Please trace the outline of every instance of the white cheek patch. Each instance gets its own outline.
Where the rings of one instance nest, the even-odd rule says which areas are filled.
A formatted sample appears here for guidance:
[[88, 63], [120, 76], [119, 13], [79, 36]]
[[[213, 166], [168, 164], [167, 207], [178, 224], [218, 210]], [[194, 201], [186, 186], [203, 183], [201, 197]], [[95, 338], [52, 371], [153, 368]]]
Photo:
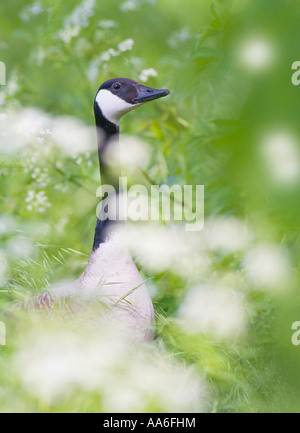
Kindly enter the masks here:
[[129, 111], [139, 106], [141, 104], [131, 104], [125, 101], [116, 95], [112, 94], [109, 90], [105, 89], [101, 89], [98, 93], [96, 97], [96, 101], [105, 118], [114, 124], [118, 125], [121, 117]]

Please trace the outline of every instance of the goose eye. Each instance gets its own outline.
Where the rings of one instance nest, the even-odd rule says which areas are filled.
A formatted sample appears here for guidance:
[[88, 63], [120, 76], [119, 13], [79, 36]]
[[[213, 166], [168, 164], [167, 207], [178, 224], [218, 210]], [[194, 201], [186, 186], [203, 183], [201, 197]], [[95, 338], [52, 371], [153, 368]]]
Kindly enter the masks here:
[[119, 83], [115, 83], [112, 85], [113, 89], [118, 90], [121, 88], [121, 84]]

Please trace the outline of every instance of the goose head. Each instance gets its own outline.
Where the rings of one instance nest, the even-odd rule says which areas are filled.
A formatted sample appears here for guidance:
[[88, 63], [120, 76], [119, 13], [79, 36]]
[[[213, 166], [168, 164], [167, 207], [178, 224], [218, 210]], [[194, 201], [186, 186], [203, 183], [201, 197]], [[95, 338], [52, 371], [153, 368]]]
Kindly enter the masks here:
[[133, 80], [126, 78], [114, 78], [116, 79], [111, 79], [103, 83], [100, 87], [95, 98], [95, 117], [103, 116], [105, 120], [106, 120], [114, 125], [118, 126], [121, 118], [125, 114], [130, 111], [147, 102], [166, 96], [170, 93], [168, 89], [154, 89], [143, 85]]

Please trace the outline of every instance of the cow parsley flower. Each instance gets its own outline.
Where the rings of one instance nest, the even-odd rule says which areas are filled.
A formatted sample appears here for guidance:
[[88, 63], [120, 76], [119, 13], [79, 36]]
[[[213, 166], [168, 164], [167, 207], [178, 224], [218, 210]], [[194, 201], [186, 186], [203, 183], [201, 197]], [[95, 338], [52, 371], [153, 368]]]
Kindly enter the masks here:
[[98, 26], [103, 29], [105, 29], [116, 28], [118, 25], [115, 21], [111, 20], [102, 20], [98, 22]]
[[249, 279], [251, 280], [257, 290], [271, 290], [278, 289], [284, 290], [290, 277], [290, 265], [288, 257], [285, 251], [279, 246], [275, 244], [257, 244], [246, 256], [244, 265]]
[[126, 12], [131, 11], [138, 9], [138, 5], [136, 1], [134, 0], [126, 0], [125, 2], [121, 4], [120, 9], [122, 12]]
[[150, 69], [144, 69], [139, 76], [140, 81], [145, 82], [147, 81], [149, 77], [156, 77], [158, 74], [156, 70], [152, 68], [148, 68]]
[[27, 196], [25, 200], [25, 203], [27, 203], [27, 210], [30, 211], [34, 211], [40, 213], [44, 213], [48, 207], [49, 208], [51, 206], [47, 197], [44, 191], [34, 192], [36, 191], [30, 190], [29, 190]]
[[120, 10], [123, 12], [127, 12], [136, 10], [141, 7], [143, 3], [147, 3], [155, 6], [156, 0], [126, 0], [125, 2], [120, 5]]
[[59, 37], [66, 43], [70, 43], [71, 39], [78, 36], [82, 28], [87, 28], [89, 24], [90, 17], [94, 15], [95, 0], [84, 0], [64, 21], [64, 27], [59, 33]]
[[154, 402], [161, 412], [198, 412], [204, 410], [207, 399], [207, 386], [204, 379], [197, 372], [194, 368], [185, 366], [171, 359], [169, 354], [157, 350], [140, 347], [135, 347], [133, 351], [126, 333], [118, 335], [114, 329], [108, 329], [108, 325], [103, 323], [101, 327], [101, 333], [94, 334], [89, 331], [88, 335], [62, 330], [58, 333], [54, 332], [43, 334], [38, 330], [28, 336], [32, 344], [21, 345], [14, 357], [12, 365], [21, 384], [33, 394], [49, 403], [57, 403], [83, 392], [90, 392], [100, 397], [103, 402], [103, 408], [105, 412], [139, 412], [153, 407]]
[[88, 27], [90, 17], [94, 15], [95, 0], [84, 0], [73, 12], [67, 19], [66, 22], [67, 25], [71, 25], [80, 27], [84, 28]]
[[44, 10], [44, 8], [40, 2], [37, 1], [32, 4], [28, 5], [23, 8], [19, 14], [20, 17], [23, 22], [29, 22], [33, 15], [34, 16], [40, 15]]
[[134, 44], [134, 41], [131, 39], [127, 39], [119, 43], [118, 47], [119, 51], [123, 52], [131, 50]]
[[35, 167], [31, 176], [32, 179], [37, 183], [39, 188], [43, 188], [47, 186], [49, 184], [50, 180], [47, 167], [42, 170], [38, 167]]
[[189, 333], [204, 333], [218, 339], [235, 339], [244, 331], [246, 323], [246, 311], [243, 298], [236, 290], [228, 287], [209, 285], [198, 285], [188, 292], [180, 309], [179, 314], [184, 329]]

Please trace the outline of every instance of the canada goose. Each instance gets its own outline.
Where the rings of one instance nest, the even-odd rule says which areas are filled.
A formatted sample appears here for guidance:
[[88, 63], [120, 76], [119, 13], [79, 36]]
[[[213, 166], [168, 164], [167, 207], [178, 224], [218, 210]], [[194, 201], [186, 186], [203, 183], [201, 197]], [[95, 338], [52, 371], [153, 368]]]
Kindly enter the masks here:
[[[20, 308], [31, 309], [41, 309], [54, 310], [56, 305], [63, 305], [67, 299], [76, 308], [81, 305], [82, 299], [98, 296], [109, 308], [108, 314], [109, 318], [118, 321], [127, 328], [134, 333], [135, 340], [146, 341], [154, 337], [151, 328], [154, 317], [154, 311], [152, 302], [143, 280], [127, 248], [120, 240], [118, 230], [108, 231], [107, 228], [111, 225], [116, 226], [108, 219], [102, 220], [100, 215], [96, 225], [93, 248], [87, 265], [83, 273], [74, 283], [34, 297], [30, 301], [17, 304]], [[109, 170], [102, 157], [103, 153], [112, 140], [118, 139], [119, 133], [119, 123], [122, 116], [128, 112], [149, 101], [163, 97], [171, 93], [166, 89], [152, 89], [127, 78], [118, 78], [106, 81], [99, 88], [94, 101], [94, 110], [97, 129], [99, 159], [102, 183], [110, 183], [114, 185], [118, 194], [117, 179], [111, 177]]]

